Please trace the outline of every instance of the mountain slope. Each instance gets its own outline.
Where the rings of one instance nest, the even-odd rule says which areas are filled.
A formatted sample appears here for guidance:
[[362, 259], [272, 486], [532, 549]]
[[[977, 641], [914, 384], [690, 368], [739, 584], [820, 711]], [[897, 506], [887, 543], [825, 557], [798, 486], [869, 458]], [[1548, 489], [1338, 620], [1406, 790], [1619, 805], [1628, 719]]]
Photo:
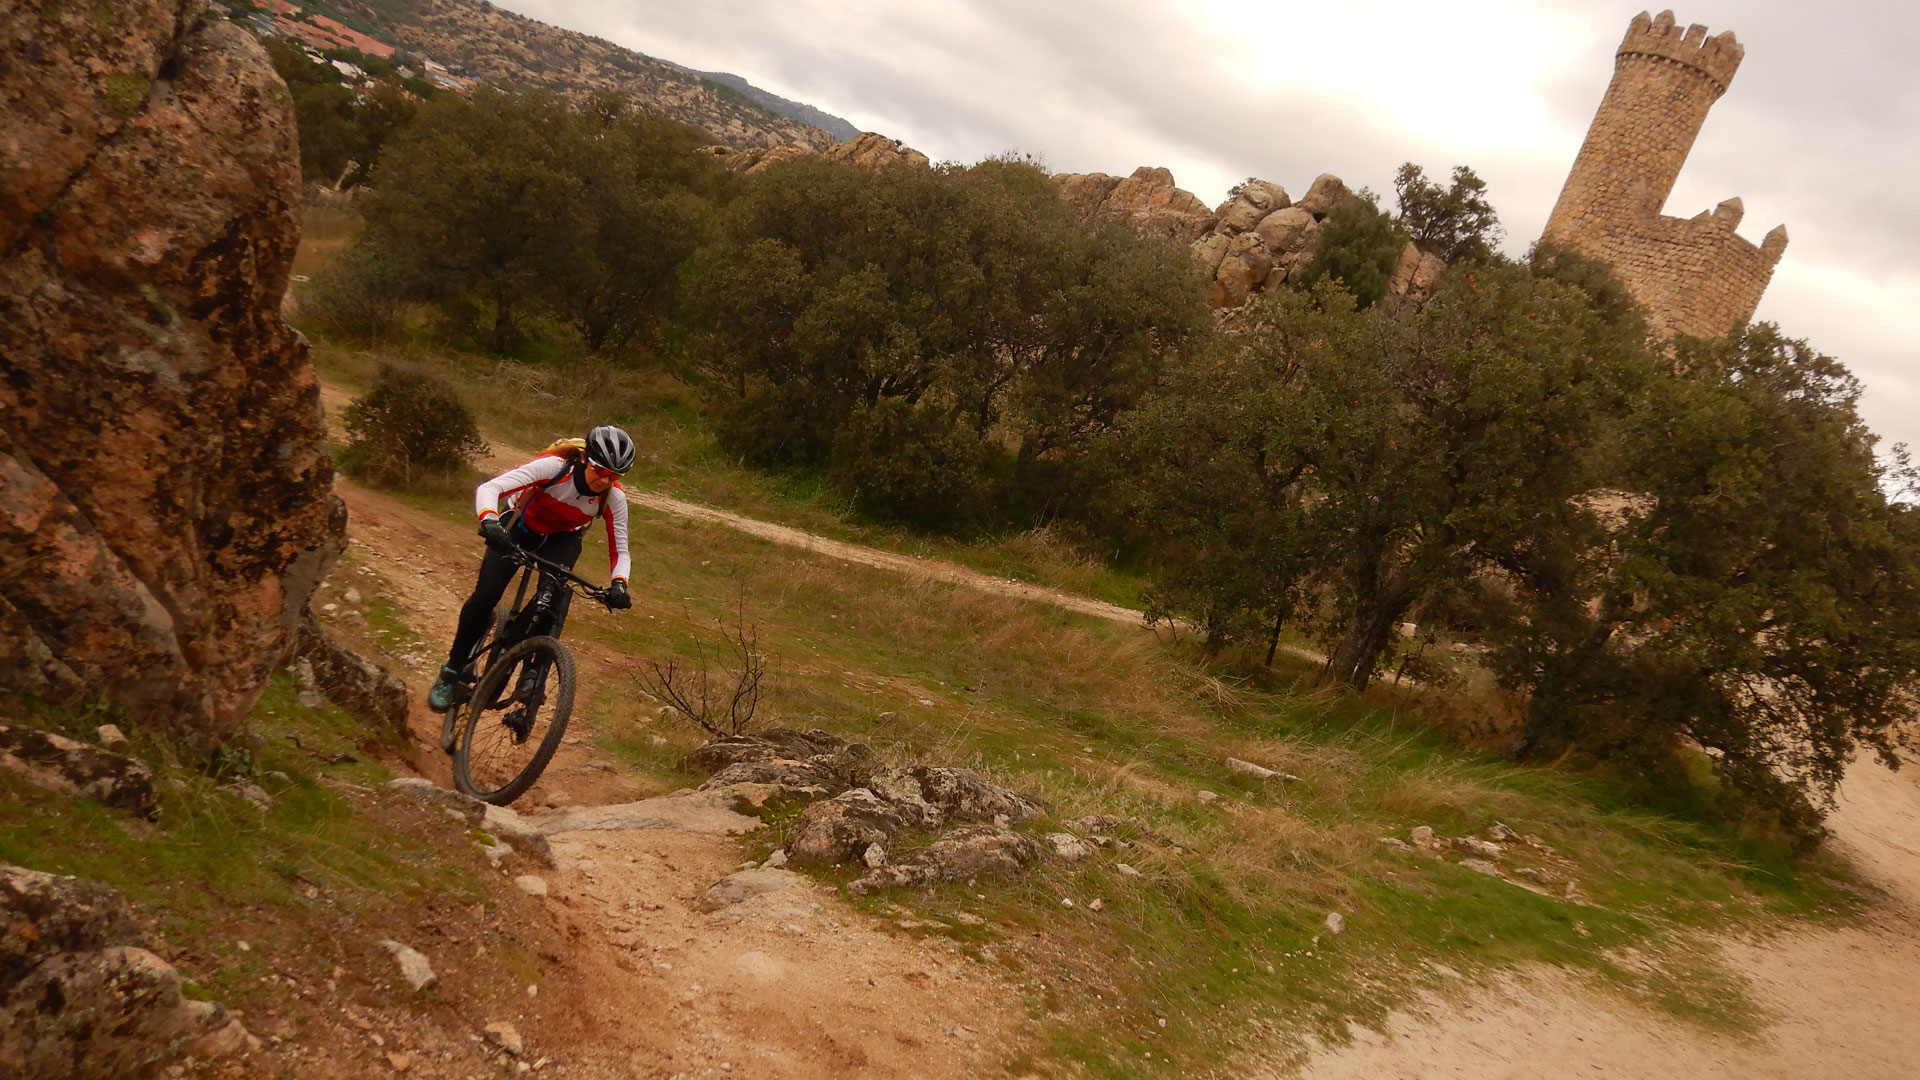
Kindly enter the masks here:
[[755, 86], [742, 77], [731, 73], [699, 71], [684, 69], [697, 76], [735, 90], [761, 106], [781, 115], [826, 131], [837, 140], [843, 141], [856, 138], [862, 131], [849, 121], [801, 102], [795, 102]]
[[[617, 93], [710, 133], [716, 143], [742, 148], [798, 143], [819, 151], [842, 137], [753, 100], [758, 88], [741, 89], [591, 36], [541, 23], [477, 0], [309, 0], [303, 6], [413, 52], [424, 54], [464, 75], [491, 83], [539, 87], [570, 95]], [[764, 95], [800, 111], [817, 112], [809, 107]]]

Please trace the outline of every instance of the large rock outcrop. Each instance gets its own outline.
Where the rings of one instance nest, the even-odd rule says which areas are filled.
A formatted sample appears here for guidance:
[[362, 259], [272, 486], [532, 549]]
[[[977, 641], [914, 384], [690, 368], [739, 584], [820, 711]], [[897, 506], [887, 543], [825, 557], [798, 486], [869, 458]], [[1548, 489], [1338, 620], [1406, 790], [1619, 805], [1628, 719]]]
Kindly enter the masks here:
[[708, 146], [703, 149], [729, 171], [752, 175], [786, 162], [805, 160], [818, 156], [828, 160], [868, 168], [882, 168], [900, 165], [918, 169], [930, 168], [930, 162], [926, 155], [896, 140], [875, 133], [867, 132], [817, 151], [809, 146], [795, 143], [745, 148], [723, 145]]
[[1142, 166], [1124, 179], [1101, 174], [1059, 174], [1053, 177], [1055, 188], [1082, 221], [1106, 220], [1124, 221], [1143, 233], [1190, 244], [1213, 230], [1218, 216], [1193, 194], [1177, 187], [1169, 170], [1161, 167]]
[[0, 686], [52, 696], [102, 696], [208, 746], [234, 730], [287, 653], [307, 600], [341, 546], [345, 511], [333, 496], [317, 384], [303, 341], [278, 314], [298, 236], [299, 166], [290, 98], [258, 44], [237, 25], [198, 19], [205, 0], [122, 0], [108, 5], [28, 0], [0, 7], [0, 551]]
[[1144, 166], [1125, 179], [1103, 174], [1059, 174], [1052, 178], [1061, 199], [1080, 221], [1126, 221], [1142, 232], [1187, 244], [1200, 270], [1212, 286], [1210, 301], [1215, 308], [1236, 308], [1254, 294], [1278, 289], [1318, 253], [1321, 223], [1335, 206], [1357, 197], [1340, 179], [1325, 173], [1315, 179], [1306, 195], [1295, 203], [1281, 186], [1254, 178], [1241, 185], [1219, 207], [1209, 210], [1196, 196], [1176, 186], [1169, 170]]

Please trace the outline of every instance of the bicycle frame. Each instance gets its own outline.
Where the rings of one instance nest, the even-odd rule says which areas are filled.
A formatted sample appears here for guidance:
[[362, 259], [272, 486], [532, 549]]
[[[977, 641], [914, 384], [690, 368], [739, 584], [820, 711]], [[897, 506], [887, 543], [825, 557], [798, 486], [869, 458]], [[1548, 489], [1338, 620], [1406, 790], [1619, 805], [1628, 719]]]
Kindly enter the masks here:
[[544, 607], [537, 594], [532, 604], [526, 602], [528, 588], [536, 573], [550, 577], [557, 583], [553, 595], [560, 589], [588, 596], [605, 605], [605, 590], [568, 569], [524, 549], [516, 548], [506, 556], [522, 567], [514, 598], [501, 632], [493, 637], [476, 657], [475, 680], [503, 652], [529, 635], [532, 615]]

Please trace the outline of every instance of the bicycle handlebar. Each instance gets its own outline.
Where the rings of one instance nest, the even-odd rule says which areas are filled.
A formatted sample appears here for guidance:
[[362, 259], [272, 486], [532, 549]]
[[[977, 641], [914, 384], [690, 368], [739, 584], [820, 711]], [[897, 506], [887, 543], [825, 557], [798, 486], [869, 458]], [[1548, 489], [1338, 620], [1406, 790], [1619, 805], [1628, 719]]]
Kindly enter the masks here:
[[575, 574], [570, 570], [517, 546], [507, 555], [513, 561], [559, 578], [570, 588], [577, 588], [598, 601], [605, 603], [607, 589]]

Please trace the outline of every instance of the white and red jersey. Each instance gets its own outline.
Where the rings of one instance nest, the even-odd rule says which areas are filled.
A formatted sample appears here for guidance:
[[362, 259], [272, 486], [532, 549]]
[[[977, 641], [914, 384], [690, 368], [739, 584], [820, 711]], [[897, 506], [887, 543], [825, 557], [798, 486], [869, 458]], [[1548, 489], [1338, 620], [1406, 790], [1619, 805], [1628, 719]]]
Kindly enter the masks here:
[[500, 514], [500, 499], [507, 498], [509, 508], [522, 510], [520, 521], [528, 530], [541, 535], [582, 531], [597, 517], [606, 522], [612, 579], [626, 580], [629, 576], [628, 507], [624, 491], [617, 481], [603, 494], [584, 493], [568, 472], [573, 463], [560, 454], [542, 456], [480, 484], [475, 491], [475, 509], [481, 520]]

